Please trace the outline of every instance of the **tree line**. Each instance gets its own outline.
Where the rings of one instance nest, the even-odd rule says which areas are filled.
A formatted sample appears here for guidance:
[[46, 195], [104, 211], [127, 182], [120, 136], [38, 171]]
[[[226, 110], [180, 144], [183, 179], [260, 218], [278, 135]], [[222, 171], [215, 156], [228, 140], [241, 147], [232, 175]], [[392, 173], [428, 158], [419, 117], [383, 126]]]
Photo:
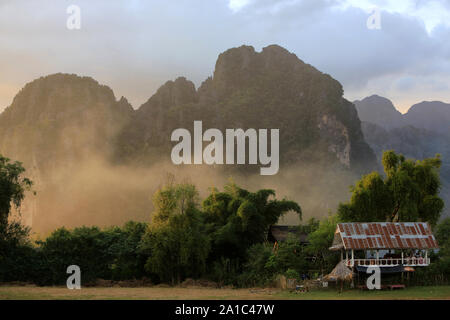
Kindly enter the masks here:
[[95, 283], [96, 279], [125, 280], [149, 278], [152, 283], [179, 284], [187, 278], [206, 279], [216, 282], [220, 285], [251, 286], [268, 285], [280, 274], [296, 279], [312, 278], [329, 272], [339, 260], [339, 256], [329, 250], [337, 222], [408, 221], [427, 221], [432, 225], [441, 248], [432, 258], [432, 266], [419, 271], [421, 282], [446, 282], [450, 271], [450, 219], [445, 219], [438, 223], [444, 204], [438, 195], [440, 189], [439, 170], [441, 161], [439, 156], [421, 161], [407, 159], [390, 150], [383, 155], [384, 174], [374, 172], [364, 176], [350, 188], [351, 196], [350, 201], [339, 205], [337, 212], [320, 221], [314, 218], [298, 226], [300, 232], [308, 235], [308, 243], [300, 243], [296, 236], [291, 235], [275, 248], [268, 240], [269, 229], [287, 212], [294, 212], [302, 219], [302, 211], [299, 203], [286, 199], [277, 199], [274, 190], [264, 189], [253, 192], [242, 188], [232, 182], [225, 185], [223, 191], [213, 188], [202, 202], [195, 185], [189, 182], [176, 182], [173, 176], [153, 195], [154, 210], [150, 222], [129, 222], [118, 228], [80, 227], [70, 230], [63, 227], [54, 231], [45, 240], [32, 241], [29, 236], [30, 230], [10, 218], [11, 206], [19, 207], [27, 191], [32, 189], [32, 182], [24, 176], [25, 170], [21, 164], [0, 156], [0, 282], [20, 281], [31, 282], [41, 285], [63, 285], [67, 279], [66, 268], [70, 265], [77, 265], [81, 267], [83, 284]]

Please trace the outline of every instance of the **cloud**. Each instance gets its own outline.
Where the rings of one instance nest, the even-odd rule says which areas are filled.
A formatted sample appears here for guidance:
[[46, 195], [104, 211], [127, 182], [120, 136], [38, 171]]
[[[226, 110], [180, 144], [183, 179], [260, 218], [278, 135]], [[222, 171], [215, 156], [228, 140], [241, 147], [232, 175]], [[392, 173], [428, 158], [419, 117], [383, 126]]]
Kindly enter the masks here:
[[244, 7], [249, 4], [250, 0], [229, 0], [228, 6], [232, 11], [236, 12], [243, 8]]
[[[226, 0], [206, 1], [196, 0], [164, 1], [76, 0], [81, 9], [82, 30], [69, 31], [66, 27], [67, 9], [74, 1], [32, 0], [2, 0], [0, 4], [0, 82], [2, 89], [0, 93], [0, 108], [10, 104], [14, 95], [24, 84], [42, 75], [58, 72], [67, 72], [91, 76], [100, 82], [111, 86], [117, 97], [124, 95], [137, 107], [144, 102], [167, 80], [185, 76], [199, 85], [204, 79], [212, 74], [217, 56], [226, 49], [244, 44], [253, 45], [257, 50], [275, 42], [295, 53], [302, 60], [333, 76], [343, 84], [347, 97], [361, 98], [363, 94], [389, 92], [401, 101], [413, 95], [421, 101], [436, 92], [448, 102], [450, 98], [436, 88], [446, 87], [449, 82], [450, 60], [450, 27], [444, 18], [450, 13], [449, 1], [410, 1], [403, 2], [386, 0], [375, 2], [381, 9], [381, 30], [368, 30], [365, 24], [369, 15], [367, 11], [375, 1], [329, 0]], [[436, 79], [435, 85], [430, 85], [430, 79]], [[434, 24], [430, 30], [428, 24]]]

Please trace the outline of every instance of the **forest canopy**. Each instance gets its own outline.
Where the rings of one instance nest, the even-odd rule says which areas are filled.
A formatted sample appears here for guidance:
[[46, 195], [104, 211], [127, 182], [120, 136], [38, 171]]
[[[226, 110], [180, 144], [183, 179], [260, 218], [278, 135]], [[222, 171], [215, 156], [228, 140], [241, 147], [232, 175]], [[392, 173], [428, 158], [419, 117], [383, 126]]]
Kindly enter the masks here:
[[[297, 227], [298, 231], [275, 245], [269, 239], [269, 228], [278, 223], [279, 219], [288, 212], [295, 212], [301, 221], [302, 210], [299, 204], [288, 199], [277, 199], [275, 190], [263, 189], [251, 192], [230, 181], [222, 190], [213, 187], [202, 201], [196, 186], [188, 181], [176, 182], [174, 176], [169, 175], [165, 184], [159, 188], [153, 196], [154, 209], [149, 216], [149, 222], [129, 222], [121, 227], [116, 226], [103, 229], [96, 227], [80, 227], [70, 230], [63, 227], [54, 231], [44, 240], [32, 242], [29, 236], [29, 229], [14, 221], [5, 220], [0, 231], [0, 282], [15, 281], [25, 281], [43, 285], [63, 285], [67, 279], [66, 268], [70, 265], [78, 265], [82, 271], [82, 283], [95, 284], [100, 278], [114, 281], [138, 279], [146, 279], [151, 283], [179, 284], [188, 278], [213, 280], [218, 285], [253, 286], [271, 284], [280, 274], [290, 278], [306, 279], [329, 273], [339, 260], [339, 256], [329, 250], [337, 223], [348, 221], [356, 222], [385, 221], [427, 221], [432, 224], [442, 250], [433, 257], [434, 263], [416, 279], [435, 283], [436, 279], [442, 282], [450, 274], [448, 235], [449, 219], [437, 224], [443, 205], [442, 200], [437, 196], [440, 186], [438, 171], [441, 163], [439, 156], [419, 161], [408, 160], [392, 151], [388, 151], [383, 155], [384, 176], [376, 172], [365, 175], [351, 187], [351, 197], [348, 203], [340, 204], [337, 212], [320, 221], [313, 218]], [[33, 185], [30, 180], [24, 177], [24, 167], [0, 156], [0, 175], [3, 217], [8, 217], [12, 205], [19, 206], [27, 190]], [[307, 241], [300, 242], [296, 234], [307, 234]], [[9, 196], [9, 207], [5, 204]]]

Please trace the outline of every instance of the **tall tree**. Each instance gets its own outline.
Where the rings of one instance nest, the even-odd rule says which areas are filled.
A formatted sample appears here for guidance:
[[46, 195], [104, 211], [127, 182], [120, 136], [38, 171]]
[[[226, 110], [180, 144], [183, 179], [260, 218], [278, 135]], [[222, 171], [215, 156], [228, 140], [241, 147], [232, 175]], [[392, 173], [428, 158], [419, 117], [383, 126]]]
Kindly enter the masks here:
[[159, 189], [153, 196], [153, 203], [155, 210], [152, 216], [152, 223], [155, 225], [163, 224], [168, 221], [171, 216], [185, 213], [189, 210], [196, 208], [199, 203], [198, 192], [194, 184], [186, 182], [176, 184], [173, 175], [168, 175], [166, 184]]
[[141, 243], [141, 250], [149, 252], [149, 257], [145, 265], [146, 270], [159, 276], [161, 281], [174, 283], [180, 283], [185, 277], [199, 277], [206, 270], [206, 260], [208, 256], [210, 248], [209, 238], [203, 230], [199, 217], [199, 212], [190, 208], [185, 214], [172, 216], [165, 224], [151, 227], [143, 237]]
[[149, 272], [158, 275], [161, 281], [172, 282], [172, 284], [179, 283], [183, 278], [199, 276], [206, 269], [206, 261], [210, 248], [209, 238], [205, 231], [201, 213], [198, 209], [198, 193], [194, 185], [187, 183], [175, 184], [173, 177], [169, 177], [168, 183], [155, 193], [153, 200], [155, 209], [150, 227], [141, 239], [140, 251], [149, 255], [144, 268]]
[[308, 239], [309, 243], [306, 250], [314, 259], [313, 259], [320, 269], [322, 273], [325, 271], [331, 271], [331, 268], [336, 265], [338, 257], [332, 252], [329, 249], [332, 243], [337, 223], [340, 223], [338, 215], [331, 215], [326, 218], [320, 221], [318, 228], [308, 235]]
[[428, 221], [432, 226], [436, 224], [444, 207], [444, 201], [438, 196], [440, 189], [439, 171], [441, 164], [440, 155], [422, 160], [405, 159], [403, 155], [397, 154], [393, 151], [386, 151], [383, 155], [382, 162], [385, 174], [384, 178], [377, 171], [364, 176], [351, 189], [352, 195], [349, 203], [339, 204], [338, 213], [343, 221], [365, 222], [380, 221]]
[[275, 199], [275, 190], [263, 189], [253, 193], [239, 187], [233, 183], [231, 183], [225, 186], [224, 192], [214, 191], [203, 201], [203, 209], [205, 217], [205, 222], [209, 224], [211, 228], [213, 244], [213, 254], [218, 257], [243, 258], [251, 245], [265, 241], [269, 227], [277, 222], [279, 218], [289, 211], [295, 211], [301, 219], [302, 212], [300, 206], [295, 202], [284, 199], [280, 200]]
[[22, 175], [26, 171], [20, 162], [12, 162], [7, 158], [0, 155], [0, 230], [5, 229], [8, 223], [8, 218], [13, 204], [17, 208], [20, 206], [25, 196], [25, 191], [30, 189], [32, 185], [32, 181]]

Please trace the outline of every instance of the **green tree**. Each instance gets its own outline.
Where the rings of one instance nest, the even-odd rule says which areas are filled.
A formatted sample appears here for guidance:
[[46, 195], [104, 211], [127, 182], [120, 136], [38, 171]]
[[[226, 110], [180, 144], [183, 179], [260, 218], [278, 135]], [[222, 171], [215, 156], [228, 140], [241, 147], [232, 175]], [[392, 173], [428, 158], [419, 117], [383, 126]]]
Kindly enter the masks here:
[[32, 185], [32, 181], [22, 175], [26, 171], [20, 162], [11, 162], [11, 160], [0, 155], [0, 233], [5, 231], [12, 205], [19, 208], [25, 196], [25, 191], [30, 189]]
[[5, 281], [33, 281], [37, 278], [36, 273], [40, 266], [40, 260], [28, 237], [29, 235], [29, 228], [25, 227], [16, 221], [12, 221], [5, 226], [0, 234], [0, 282]]
[[448, 247], [450, 250], [450, 217], [448, 217], [444, 219], [437, 225], [435, 234], [437, 240], [440, 247]]
[[183, 214], [188, 210], [192, 209], [198, 206], [199, 199], [198, 198], [198, 192], [195, 185], [187, 182], [176, 184], [172, 175], [169, 175], [167, 179], [167, 183], [156, 192], [153, 196], [153, 203], [155, 210], [152, 216], [152, 224], [162, 224], [168, 221], [171, 216], [178, 214]]
[[202, 275], [206, 268], [206, 262], [209, 252], [209, 239], [201, 227], [200, 216], [198, 212], [194, 210], [189, 210], [184, 214], [170, 217], [166, 224], [158, 226], [154, 226], [144, 235], [141, 245], [141, 249], [149, 253], [149, 257], [145, 265], [145, 269], [149, 272], [158, 275], [161, 281], [174, 283], [180, 283], [185, 277], [192, 277], [196, 278]]
[[210, 241], [204, 229], [203, 217], [198, 208], [198, 193], [194, 185], [187, 183], [176, 184], [171, 181], [156, 192], [154, 198], [155, 212], [152, 218], [152, 224], [143, 237], [140, 246], [140, 251], [149, 256], [145, 265], [146, 270], [159, 276], [160, 280], [174, 284], [179, 282], [186, 277], [198, 277], [206, 270], [206, 261], [210, 248]]
[[276, 223], [281, 216], [290, 211], [296, 212], [301, 219], [301, 207], [295, 202], [284, 199], [280, 200], [275, 199], [275, 194], [274, 190], [264, 189], [254, 192], [254, 193], [241, 188], [233, 183], [231, 183], [225, 186], [224, 192], [219, 192], [215, 188], [211, 193], [203, 202], [203, 210], [205, 218], [205, 222], [209, 225], [213, 243], [212, 256], [213, 260], [220, 257], [235, 258], [244, 261], [248, 249], [254, 244], [265, 241], [270, 226]]
[[338, 257], [332, 252], [329, 249], [332, 243], [337, 224], [339, 223], [339, 219], [338, 215], [331, 215], [320, 222], [319, 227], [308, 236], [309, 243], [306, 249], [307, 253], [313, 258], [313, 260], [322, 273], [325, 272], [331, 271], [331, 268], [335, 266], [338, 261]]
[[69, 265], [78, 265], [81, 269], [82, 282], [87, 283], [91, 282], [98, 278], [107, 279], [111, 278], [110, 267], [112, 263], [112, 257], [108, 254], [108, 249], [116, 238], [107, 237], [109, 236], [97, 227], [81, 227], [70, 230], [64, 228], [60, 228], [56, 230], [43, 242], [39, 242], [42, 255], [47, 271], [48, 279], [39, 279], [47, 284], [63, 284], [67, 278], [66, 270]]
[[441, 165], [441, 160], [439, 154], [434, 158], [419, 160], [405, 159], [403, 155], [399, 155], [392, 151], [385, 151], [382, 161], [385, 174], [384, 178], [376, 171], [364, 176], [351, 189], [352, 195], [349, 203], [340, 204], [338, 208], [338, 214], [343, 221], [361, 222], [384, 221], [427, 221], [432, 225], [436, 224], [445, 204], [438, 195], [440, 188], [439, 169]]
[[300, 243], [299, 239], [290, 233], [285, 241], [279, 243], [277, 250], [273, 250], [272, 244], [266, 243], [259, 243], [251, 246], [247, 253], [247, 261], [244, 265], [242, 275], [240, 278], [240, 285], [247, 286], [267, 285], [271, 281], [279, 274], [284, 274], [289, 277], [295, 278], [299, 278], [299, 275], [308, 273], [311, 266], [306, 247]]
[[25, 192], [31, 188], [32, 184], [31, 180], [23, 176], [25, 170], [20, 162], [12, 162], [7, 158], [0, 155], [0, 281], [29, 281], [33, 277], [36, 255], [28, 238], [30, 229], [17, 221], [9, 221], [12, 206], [19, 208], [25, 196]]
[[142, 238], [148, 227], [146, 223], [129, 221], [121, 228], [115, 227], [108, 230], [104, 231], [105, 235], [104, 239], [108, 244], [107, 252], [111, 259], [111, 264], [110, 266], [112, 279], [116, 280], [137, 279], [141, 278], [145, 275], [144, 268], [148, 256], [139, 250], [139, 246]]
[[446, 275], [447, 279], [450, 275], [450, 218], [446, 218], [441, 221], [437, 226], [436, 231], [436, 238], [440, 247], [438, 256], [437, 267], [440, 272]]
[[273, 252], [272, 247], [269, 243], [260, 243], [252, 245], [248, 250], [247, 255], [247, 261], [243, 267], [243, 271], [239, 279], [240, 285], [245, 286], [263, 286], [267, 284], [276, 274], [276, 270], [277, 266], [272, 263], [268, 263], [273, 256]]

